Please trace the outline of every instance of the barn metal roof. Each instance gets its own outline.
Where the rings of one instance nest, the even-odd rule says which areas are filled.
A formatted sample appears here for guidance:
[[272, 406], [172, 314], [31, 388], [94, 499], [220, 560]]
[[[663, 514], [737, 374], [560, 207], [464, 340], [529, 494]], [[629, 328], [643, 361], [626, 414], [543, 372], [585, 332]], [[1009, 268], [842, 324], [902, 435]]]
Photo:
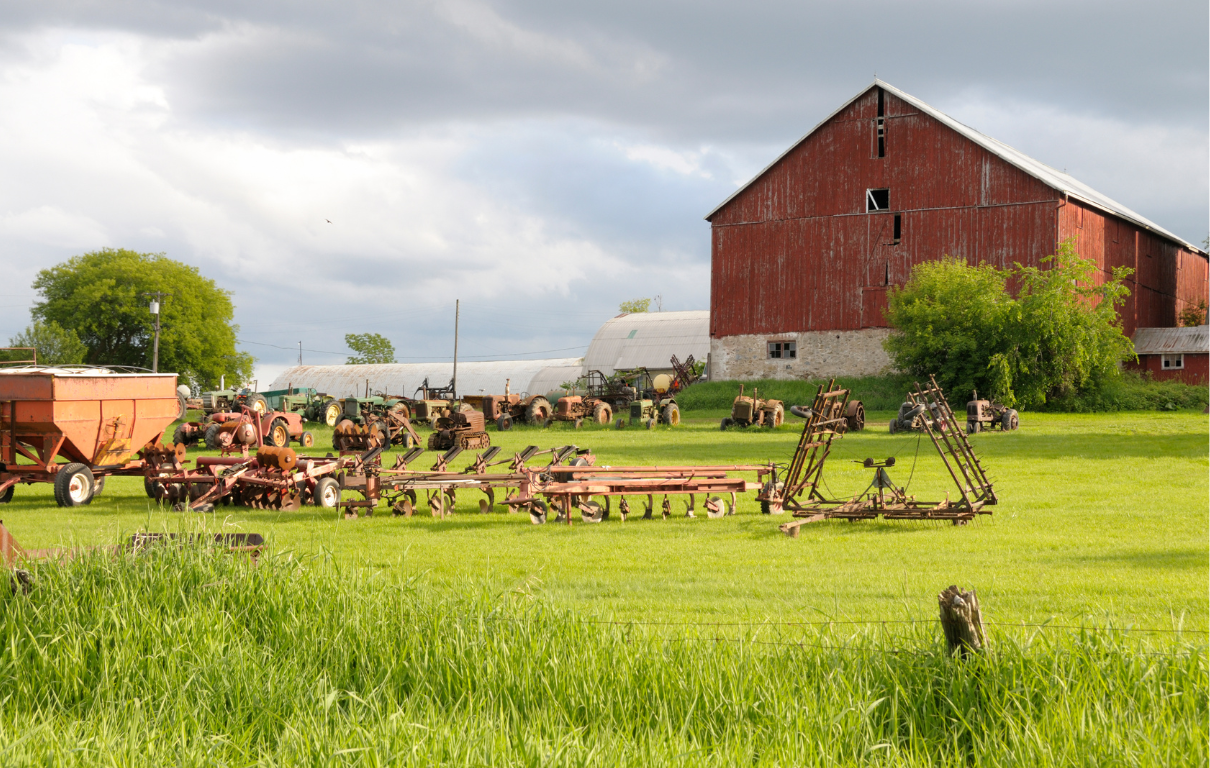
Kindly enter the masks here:
[[[443, 387], [450, 381], [453, 371], [452, 362], [357, 365], [294, 366], [286, 370], [276, 378], [267, 390], [310, 387], [334, 397], [360, 396], [365, 394], [367, 379], [371, 392], [411, 396], [427, 377], [430, 386]], [[543, 371], [552, 367], [573, 367], [577, 372], [580, 368], [580, 358], [480, 362], [476, 361], [458, 362], [457, 392], [461, 395], [503, 394], [506, 379], [510, 379], [510, 390], [516, 393], [529, 392], [532, 381]]]
[[1183, 354], [1210, 353], [1210, 328], [1206, 325], [1191, 327], [1169, 328], [1138, 328], [1133, 337], [1136, 354], [1140, 355], [1157, 354]]
[[675, 355], [683, 361], [690, 354], [698, 360], [705, 360], [709, 350], [709, 310], [633, 313], [619, 315], [603, 324], [594, 337], [584, 357], [584, 370], [599, 370], [608, 375], [614, 371], [642, 367], [653, 369], [670, 370], [670, 356]]
[[1129, 221], [1205, 256], [1206, 251], [1168, 231], [1125, 206], [1100, 193], [1067, 174], [1056, 170], [1030, 157], [1010, 146], [961, 123], [937, 109], [883, 81], [877, 79], [833, 112], [714, 209], [704, 218], [708, 220], [795, 149], [825, 124], [872, 88], [880, 87], [961, 134], [998, 157], [1061, 193]]

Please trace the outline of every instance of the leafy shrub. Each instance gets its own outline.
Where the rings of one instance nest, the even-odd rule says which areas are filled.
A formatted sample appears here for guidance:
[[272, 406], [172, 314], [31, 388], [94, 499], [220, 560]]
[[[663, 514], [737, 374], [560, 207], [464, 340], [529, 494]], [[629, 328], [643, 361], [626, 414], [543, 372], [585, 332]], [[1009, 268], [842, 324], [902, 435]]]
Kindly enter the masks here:
[[[1111, 277], [1096, 285], [1095, 263], [1076, 254], [1072, 241], [1063, 242], [1055, 255], [1041, 260], [1047, 268], [1017, 266], [1007, 271], [987, 265], [972, 266], [950, 257], [916, 266], [908, 283], [891, 291], [886, 315], [893, 331], [884, 344], [897, 368], [922, 378], [932, 373], [946, 391], [963, 398], [976, 389], [1016, 407], [1038, 407], [1053, 398], [1069, 398], [1100, 387], [1119, 375], [1119, 363], [1134, 356], [1130, 340], [1123, 335], [1116, 310], [1128, 292], [1122, 281], [1132, 270], [1115, 267]], [[1017, 285], [1015, 298], [1007, 289]]]

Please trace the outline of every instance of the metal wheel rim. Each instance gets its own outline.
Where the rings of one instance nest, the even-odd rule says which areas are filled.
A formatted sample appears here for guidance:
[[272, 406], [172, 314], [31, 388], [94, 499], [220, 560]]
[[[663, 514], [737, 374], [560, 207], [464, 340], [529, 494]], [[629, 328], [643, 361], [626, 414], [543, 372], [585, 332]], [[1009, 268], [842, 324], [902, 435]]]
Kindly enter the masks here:
[[322, 506], [331, 508], [336, 506], [339, 500], [339, 491], [337, 487], [331, 484], [326, 484], [321, 493], [321, 498]]
[[78, 503], [82, 503], [85, 499], [87, 495], [88, 485], [87, 481], [82, 474], [77, 474], [72, 476], [68, 488], [68, 494], [72, 501]]

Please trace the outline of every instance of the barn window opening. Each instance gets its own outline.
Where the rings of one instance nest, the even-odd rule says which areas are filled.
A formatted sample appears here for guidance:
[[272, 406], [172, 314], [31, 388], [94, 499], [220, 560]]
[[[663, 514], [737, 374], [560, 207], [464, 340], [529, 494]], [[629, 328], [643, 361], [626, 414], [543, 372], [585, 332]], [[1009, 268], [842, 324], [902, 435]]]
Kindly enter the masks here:
[[885, 210], [889, 210], [889, 189], [867, 189], [867, 212]]
[[884, 265], [884, 285], [889, 286], [889, 262]]
[[893, 218], [893, 244], [899, 244], [901, 239], [901, 215], [897, 214]]
[[1161, 366], [1163, 370], [1172, 370], [1183, 369], [1183, 354], [1165, 354], [1161, 356]]
[[885, 158], [885, 128], [884, 105], [884, 92], [880, 87], [877, 91], [877, 116], [876, 123], [877, 145], [877, 158]]
[[767, 343], [768, 359], [796, 359], [796, 342], [792, 341], [775, 341]]

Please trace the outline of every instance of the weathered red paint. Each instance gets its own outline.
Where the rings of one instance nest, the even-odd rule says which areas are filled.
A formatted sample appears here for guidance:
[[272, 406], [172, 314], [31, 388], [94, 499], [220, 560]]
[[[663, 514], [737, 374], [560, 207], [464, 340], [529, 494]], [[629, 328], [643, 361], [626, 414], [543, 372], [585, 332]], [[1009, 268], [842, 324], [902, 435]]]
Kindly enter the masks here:
[[[711, 337], [883, 327], [887, 287], [904, 283], [916, 264], [948, 255], [1005, 268], [1017, 263], [1037, 266], [1064, 239], [1074, 236], [1079, 253], [1094, 260], [1105, 276], [1117, 265], [1137, 270], [1129, 282], [1133, 294], [1121, 312], [1127, 336], [1140, 326], [1174, 327], [1180, 309], [1210, 295], [1206, 257], [1126, 221], [1072, 200], [890, 93], [884, 91], [885, 157], [877, 157], [876, 115], [879, 88], [872, 86], [712, 215]], [[890, 189], [890, 210], [866, 213], [866, 189]], [[899, 215], [902, 235], [895, 243], [892, 222]]]
[[1210, 380], [1210, 354], [1204, 353], [1185, 353], [1183, 357], [1183, 369], [1162, 369], [1162, 356], [1158, 354], [1139, 355], [1137, 363], [1132, 362], [1125, 364], [1128, 369], [1149, 372], [1154, 380], [1179, 380], [1188, 384], [1205, 386]]

